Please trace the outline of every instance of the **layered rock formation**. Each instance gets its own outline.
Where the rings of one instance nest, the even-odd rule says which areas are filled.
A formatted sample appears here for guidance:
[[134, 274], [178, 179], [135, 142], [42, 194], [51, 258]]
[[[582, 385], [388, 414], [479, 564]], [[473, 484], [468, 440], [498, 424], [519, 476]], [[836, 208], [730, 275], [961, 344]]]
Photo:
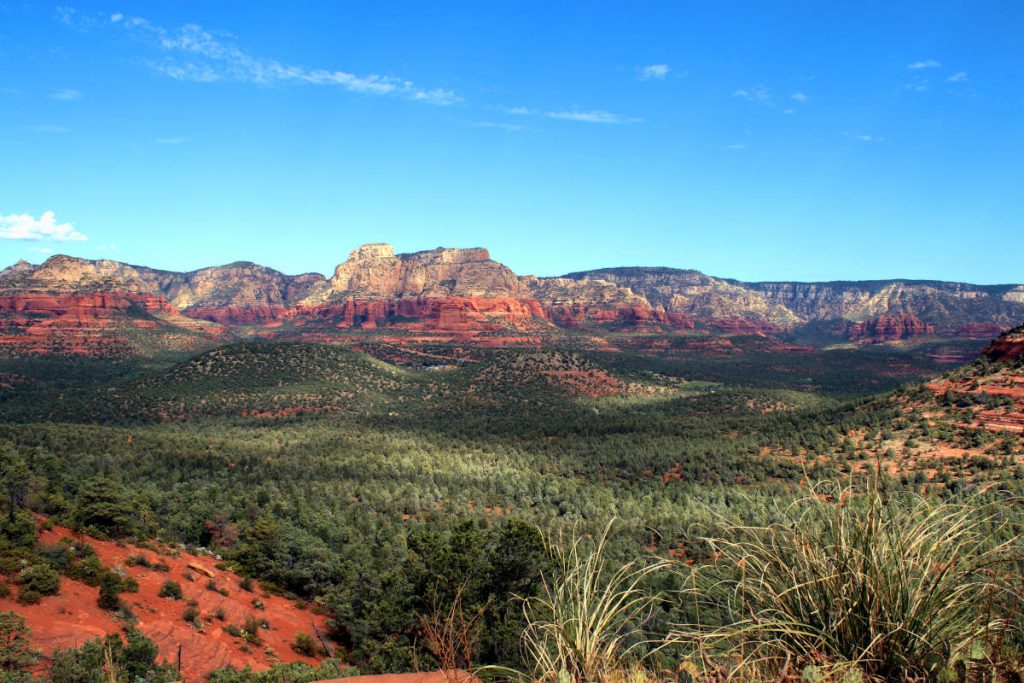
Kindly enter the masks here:
[[545, 318], [544, 312], [538, 303], [524, 291], [517, 275], [505, 266], [491, 259], [486, 249], [438, 249], [410, 254], [396, 254], [390, 244], [366, 244], [352, 251], [346, 261], [337, 267], [327, 289], [321, 289], [305, 299], [292, 315], [300, 323], [307, 317], [334, 320], [337, 327], [356, 327], [371, 329], [384, 325], [409, 327], [419, 325], [427, 329], [454, 331], [489, 331], [502, 326], [523, 327]]
[[986, 349], [984, 353], [991, 361], [1009, 361], [1024, 358], [1024, 324], [1002, 335], [993, 341]]
[[846, 327], [846, 336], [853, 341], [864, 341], [874, 343], [890, 342], [922, 335], [933, 334], [935, 330], [933, 326], [924, 322], [915, 316], [907, 314], [884, 315], [854, 323], [848, 323]]
[[928, 334], [983, 338], [1024, 321], [1024, 285], [982, 286], [945, 282], [897, 281], [806, 283], [746, 283], [709, 276], [696, 271], [665, 268], [612, 268], [551, 277], [519, 276], [481, 249], [439, 249], [398, 255], [390, 245], [377, 243], [355, 248], [329, 279], [317, 274], [290, 276], [254, 263], [242, 262], [183, 273], [164, 271], [106, 260], [91, 261], [58, 255], [37, 266], [22, 261], [0, 272], [0, 346], [24, 344], [34, 336], [54, 338], [57, 330], [77, 330], [75, 344], [87, 346], [91, 337], [124, 337], [125, 328], [182, 331], [212, 338], [255, 333], [268, 338], [295, 336], [329, 340], [341, 330], [391, 328], [461, 336], [535, 333], [553, 327], [697, 331], [715, 334], [789, 335], [800, 340], [827, 337], [865, 342], [887, 342]]

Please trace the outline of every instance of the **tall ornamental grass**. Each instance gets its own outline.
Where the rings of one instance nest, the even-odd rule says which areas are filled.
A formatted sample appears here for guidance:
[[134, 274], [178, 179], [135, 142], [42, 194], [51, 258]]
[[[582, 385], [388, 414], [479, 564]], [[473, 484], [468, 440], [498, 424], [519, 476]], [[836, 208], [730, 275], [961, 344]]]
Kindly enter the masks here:
[[812, 487], [808, 495], [780, 509], [777, 522], [765, 527], [732, 526], [722, 537], [710, 539], [716, 561], [705, 566], [685, 569], [690, 588], [684, 593], [695, 622], [676, 627], [668, 640], [691, 647], [696, 662], [709, 680], [955, 680], [987, 661], [991, 667], [1018, 605], [1009, 568], [1018, 538], [1007, 531], [1000, 508], [976, 499], [957, 505], [908, 495], [890, 499], [874, 488], [862, 493], [830, 483]]

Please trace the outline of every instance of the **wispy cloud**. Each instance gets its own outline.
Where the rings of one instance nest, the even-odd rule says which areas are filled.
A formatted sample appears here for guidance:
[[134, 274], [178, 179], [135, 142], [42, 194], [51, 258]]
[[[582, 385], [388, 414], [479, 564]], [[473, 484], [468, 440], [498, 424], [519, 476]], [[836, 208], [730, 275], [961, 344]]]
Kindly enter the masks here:
[[14, 97], [22, 95], [22, 91], [16, 87], [10, 86], [0, 87], [0, 94]]
[[512, 132], [516, 132], [526, 130], [524, 126], [516, 124], [490, 121], [475, 121], [471, 125], [478, 128], [484, 128], [499, 129]]
[[64, 126], [44, 124], [31, 126], [31, 130], [44, 133], [61, 134], [66, 134], [71, 132], [70, 128]]
[[126, 17], [118, 13], [110, 16], [109, 23], [156, 47], [166, 56], [162, 59], [148, 62], [149, 66], [161, 74], [180, 81], [205, 82], [233, 81], [268, 86], [280, 84], [302, 84], [335, 87], [360, 94], [393, 96], [438, 105], [450, 105], [462, 101], [453, 91], [440, 88], [424, 88], [408, 80], [392, 76], [373, 74], [359, 75], [341, 70], [294, 65], [253, 55], [234, 44], [228, 36], [217, 35], [196, 24], [188, 24], [170, 30], [141, 17]]
[[71, 223], [57, 223], [54, 211], [45, 211], [39, 219], [27, 214], [0, 215], [0, 239], [39, 241], [85, 241], [87, 237], [75, 229]]
[[165, 137], [157, 138], [156, 141], [157, 144], [170, 145], [178, 145], [184, 143], [187, 139], [187, 138], [179, 136], [173, 137]]
[[917, 61], [907, 64], [907, 68], [911, 70], [916, 70], [938, 68], [942, 66], [941, 62], [934, 59], [929, 59], [925, 60]]
[[931, 80], [927, 78], [923, 78], [918, 76], [914, 76], [911, 81], [903, 85], [901, 89], [904, 91], [917, 92], [924, 92], [930, 89], [931, 85]]
[[885, 138], [883, 137], [867, 134], [860, 134], [855, 136], [855, 139], [859, 141], [871, 143], [880, 143], [885, 142]]
[[672, 69], [666, 64], [654, 64], [640, 67], [638, 68], [638, 78], [645, 81], [650, 80], [664, 80]]
[[518, 106], [514, 107], [507, 107], [501, 108], [505, 113], [518, 116], [525, 116], [534, 115], [538, 112], [528, 107], [522, 106]]
[[81, 92], [75, 89], [61, 89], [53, 92], [50, 96], [52, 99], [60, 101], [70, 101], [78, 99], [82, 96]]
[[742, 150], [747, 148], [747, 144], [731, 144], [723, 146], [723, 149], [730, 150]]
[[968, 74], [964, 71], [960, 71], [953, 74], [946, 79], [946, 83], [964, 83], [969, 81]]
[[790, 95], [790, 97], [792, 100], [803, 103], [807, 102], [810, 98], [803, 92], [795, 92]]
[[764, 104], [769, 104], [771, 101], [770, 89], [763, 85], [758, 85], [751, 88], [744, 88], [738, 89], [733, 92], [733, 96], [753, 102]]
[[570, 111], [551, 111], [544, 113], [548, 118], [590, 123], [611, 124], [639, 123], [642, 119], [626, 117], [602, 110], [583, 111], [574, 110]]

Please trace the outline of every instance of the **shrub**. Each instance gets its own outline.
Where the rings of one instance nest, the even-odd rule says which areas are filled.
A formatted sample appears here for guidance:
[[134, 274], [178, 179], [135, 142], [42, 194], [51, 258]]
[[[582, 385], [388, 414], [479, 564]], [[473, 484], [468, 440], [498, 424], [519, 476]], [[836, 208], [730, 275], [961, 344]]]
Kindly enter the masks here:
[[0, 581], [0, 599], [8, 598], [10, 594], [10, 588], [8, 584]]
[[138, 566], [149, 569], [153, 566], [151, 561], [147, 555], [143, 554], [138, 554], [134, 555], [130, 555], [124, 563], [128, 566]]
[[100, 581], [98, 604], [102, 609], [113, 611], [120, 609], [122, 605], [119, 595], [122, 588], [122, 583], [119, 576], [112, 572], [107, 572]]
[[188, 604], [182, 614], [182, 617], [184, 621], [193, 625], [197, 625], [199, 623], [200, 611], [196, 605]]
[[252, 592], [254, 588], [252, 580], [248, 577], [244, 577], [240, 582], [239, 587], [243, 590], [248, 592]]
[[259, 598], [253, 598], [251, 602], [252, 606], [257, 609], [261, 610], [265, 610], [265, 603]]
[[300, 654], [310, 657], [314, 657], [320, 653], [321, 648], [314, 638], [307, 633], [303, 632], [296, 633], [294, 641], [291, 646], [294, 651]]
[[873, 486], [864, 494], [827, 484], [814, 488], [810, 495], [778, 511], [777, 523], [763, 528], [732, 526], [725, 537], [710, 541], [720, 556], [716, 563], [684, 573], [693, 589], [688, 592], [701, 619], [674, 632], [671, 641], [691, 646], [720, 663], [743, 659], [761, 663], [753, 675], [772, 680], [789, 664], [800, 667], [831, 665], [836, 676], [867, 674], [871, 679], [900, 680], [952, 675], [952, 667], [1002, 631], [1006, 622], [998, 607], [1011, 597], [995, 579], [1007, 560], [1006, 552], [1015, 539], [999, 542], [1005, 531], [999, 511], [973, 500], [964, 504], [936, 503], [908, 494], [896, 500], [888, 500]]
[[242, 636], [242, 630], [238, 626], [233, 624], [230, 624], [224, 627], [224, 631], [230, 635], [237, 638]]
[[84, 555], [77, 561], [72, 563], [65, 573], [70, 578], [82, 581], [88, 585], [94, 586], [98, 586], [101, 579], [106, 571], [98, 557], [94, 553], [94, 551], [91, 546], [87, 545], [84, 547], [93, 552]]
[[20, 588], [17, 599], [20, 604], [27, 605], [32, 605], [37, 604], [41, 601], [42, 595], [36, 591], [30, 589]]
[[171, 580], [167, 580], [162, 585], [158, 593], [159, 597], [177, 600], [182, 599], [183, 595], [181, 587], [178, 582]]
[[60, 574], [48, 565], [41, 564], [30, 566], [21, 572], [20, 577], [20, 582], [29, 590], [34, 591], [41, 595], [54, 595], [58, 593], [60, 588]]

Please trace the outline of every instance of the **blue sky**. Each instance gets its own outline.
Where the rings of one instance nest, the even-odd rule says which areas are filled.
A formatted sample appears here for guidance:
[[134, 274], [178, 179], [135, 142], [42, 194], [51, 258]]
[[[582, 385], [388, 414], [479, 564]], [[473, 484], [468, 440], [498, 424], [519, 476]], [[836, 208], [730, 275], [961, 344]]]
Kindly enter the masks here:
[[482, 246], [518, 272], [546, 275], [613, 265], [667, 265], [749, 280], [914, 277], [991, 283], [1024, 281], [1020, 245], [1024, 230], [1024, 2], [765, 2], [492, 2], [488, 1], [283, 3], [217, 2], [47, 4], [0, 0], [0, 244], [0, 264], [64, 253], [183, 270], [247, 259], [290, 272], [329, 272], [360, 242], [388, 241], [404, 252], [443, 246]]

